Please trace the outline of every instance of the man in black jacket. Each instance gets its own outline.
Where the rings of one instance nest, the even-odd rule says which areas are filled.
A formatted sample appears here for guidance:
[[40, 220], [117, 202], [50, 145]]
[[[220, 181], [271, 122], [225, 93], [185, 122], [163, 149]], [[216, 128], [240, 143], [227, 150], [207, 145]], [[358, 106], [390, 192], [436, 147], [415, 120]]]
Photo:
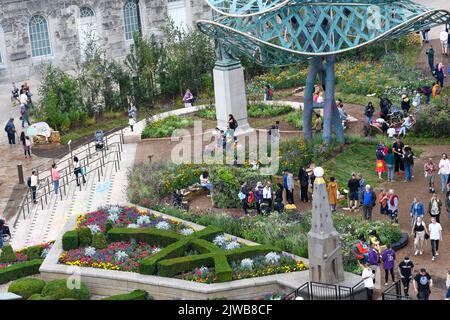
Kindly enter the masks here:
[[302, 166], [299, 171], [298, 177], [299, 179], [301, 190], [301, 194], [300, 194], [302, 203], [303, 202], [308, 202], [308, 190], [309, 180], [309, 176], [307, 172], [303, 166]]

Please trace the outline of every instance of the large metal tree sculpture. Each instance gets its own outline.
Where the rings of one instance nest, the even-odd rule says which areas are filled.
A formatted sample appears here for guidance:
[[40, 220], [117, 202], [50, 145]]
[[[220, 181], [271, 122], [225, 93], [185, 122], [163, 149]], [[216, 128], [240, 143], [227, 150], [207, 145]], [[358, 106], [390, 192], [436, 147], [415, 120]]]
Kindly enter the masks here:
[[368, 0], [363, 1], [349, 0], [335, 0], [331, 1], [307, 0], [206, 0], [213, 10], [213, 20], [199, 20], [196, 25], [204, 33], [216, 39], [239, 54], [244, 54], [263, 66], [282, 66], [297, 63], [302, 60], [309, 59], [309, 71], [306, 84], [303, 123], [304, 137], [309, 141], [312, 135], [311, 130], [314, 84], [318, 75], [325, 89], [324, 122], [323, 141], [329, 143], [333, 129], [339, 141], [344, 142], [343, 130], [335, 103], [334, 91], [335, 75], [335, 58], [337, 54], [359, 48], [377, 41], [396, 38], [411, 32], [427, 29], [450, 21], [450, 11], [433, 9], [410, 1]]

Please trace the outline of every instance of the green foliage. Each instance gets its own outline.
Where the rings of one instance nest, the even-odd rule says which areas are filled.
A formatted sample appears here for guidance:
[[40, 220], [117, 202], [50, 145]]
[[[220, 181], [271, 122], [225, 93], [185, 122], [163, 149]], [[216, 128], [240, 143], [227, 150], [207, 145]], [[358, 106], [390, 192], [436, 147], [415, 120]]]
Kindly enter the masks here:
[[58, 279], [54, 280], [48, 282], [45, 286], [42, 291], [42, 296], [50, 296], [57, 300], [66, 298], [70, 298], [78, 300], [89, 300], [91, 295], [89, 290], [87, 286], [82, 282], [80, 282], [80, 289], [74, 288], [68, 288], [68, 280], [64, 279]]
[[268, 104], [262, 103], [257, 103], [253, 104], [249, 104], [248, 109], [248, 116], [251, 117], [255, 118], [264, 117], [272, 117], [291, 112], [293, 109], [291, 106], [287, 105]]
[[73, 249], [77, 249], [79, 246], [79, 232], [76, 230], [73, 230], [65, 232], [62, 238], [62, 242], [63, 250], [66, 251]]
[[11, 292], [21, 296], [23, 299], [27, 299], [31, 296], [35, 294], [40, 294], [46, 284], [44, 280], [36, 278], [24, 278], [13, 281], [10, 285], [7, 292]]
[[286, 118], [286, 122], [290, 123], [291, 124], [295, 127], [301, 130], [303, 129], [303, 121], [302, 112], [301, 110], [297, 111], [296, 109], [296, 111], [289, 113]]
[[29, 260], [40, 259], [43, 250], [42, 246], [31, 246], [26, 249], [26, 253], [28, 261]]
[[110, 242], [128, 241], [131, 239], [161, 246], [166, 246], [180, 240], [182, 236], [173, 231], [156, 229], [156, 228], [114, 228], [107, 232], [107, 237]]
[[39, 273], [39, 268], [43, 261], [42, 259], [34, 259], [36, 260], [25, 261], [27, 262], [16, 263], [8, 267], [0, 269], [0, 284], [6, 283], [20, 278]]
[[112, 296], [102, 299], [103, 300], [153, 300], [153, 297], [149, 295], [147, 291], [141, 290], [138, 289], [126, 294], [121, 294]]
[[1, 252], [0, 257], [0, 262], [3, 263], [12, 262], [16, 261], [16, 255], [11, 245], [6, 245], [1, 248], [0, 247]]
[[94, 234], [92, 240], [92, 246], [97, 249], [103, 249], [107, 247], [108, 245], [108, 243], [105, 234], [99, 232], [99, 233]]
[[176, 129], [181, 129], [185, 128], [192, 127], [194, 122], [192, 118], [184, 117], [181, 118], [176, 116], [169, 116], [169, 117], [159, 120], [150, 123], [146, 126], [141, 135], [142, 139], [150, 138], [154, 138], [167, 137], [171, 136]]
[[81, 228], [78, 230], [78, 234], [79, 246], [82, 247], [87, 247], [91, 245], [93, 236], [91, 231], [89, 228], [85, 227], [86, 228]]
[[35, 294], [31, 295], [28, 299], [29, 300], [57, 300], [53, 297], [49, 296], [45, 296], [41, 294]]
[[193, 270], [194, 268], [203, 266], [212, 267], [214, 266], [214, 259], [212, 254], [208, 253], [209, 254], [205, 254], [193, 256], [179, 257], [171, 259], [166, 259], [159, 262], [157, 268], [159, 276], [172, 277], [176, 275], [189, 270]]
[[441, 138], [450, 137], [450, 111], [449, 104], [434, 104], [434, 103], [428, 106], [423, 106], [416, 116], [416, 123], [412, 129], [412, 133], [417, 136], [428, 138]]

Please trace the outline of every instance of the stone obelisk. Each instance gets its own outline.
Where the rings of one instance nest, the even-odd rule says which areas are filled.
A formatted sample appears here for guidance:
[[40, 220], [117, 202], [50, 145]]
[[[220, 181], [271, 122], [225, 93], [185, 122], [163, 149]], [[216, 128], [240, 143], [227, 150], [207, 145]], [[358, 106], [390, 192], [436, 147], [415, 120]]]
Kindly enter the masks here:
[[321, 167], [314, 168], [315, 179], [312, 206], [312, 227], [308, 234], [309, 271], [310, 281], [332, 284], [336, 284], [344, 280], [344, 274], [342, 258], [342, 254], [339, 235], [334, 226], [331, 213], [331, 209], [328, 200], [328, 195], [325, 181], [323, 177], [324, 171]]

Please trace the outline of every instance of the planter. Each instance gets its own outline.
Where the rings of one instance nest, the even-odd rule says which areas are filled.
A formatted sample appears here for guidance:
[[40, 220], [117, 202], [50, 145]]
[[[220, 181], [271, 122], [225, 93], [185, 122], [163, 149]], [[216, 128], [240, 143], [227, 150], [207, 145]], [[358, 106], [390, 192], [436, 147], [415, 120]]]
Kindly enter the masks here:
[[392, 245], [392, 249], [395, 251], [397, 251], [405, 247], [408, 243], [409, 237], [408, 233], [402, 233], [400, 240], [396, 243], [393, 243]]

